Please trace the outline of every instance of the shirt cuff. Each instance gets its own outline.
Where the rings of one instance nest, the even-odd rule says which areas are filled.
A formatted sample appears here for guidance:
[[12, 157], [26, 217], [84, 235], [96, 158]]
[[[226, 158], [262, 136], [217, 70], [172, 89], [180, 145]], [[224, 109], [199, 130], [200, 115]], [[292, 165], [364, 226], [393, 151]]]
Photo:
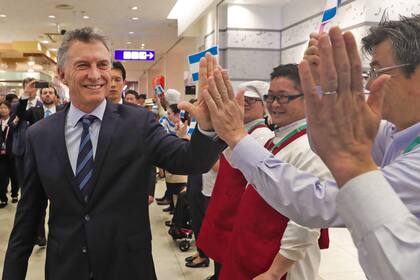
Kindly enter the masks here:
[[20, 98], [20, 99], [25, 100], [29, 99], [29, 96], [24, 94], [22, 94]]
[[358, 242], [370, 232], [382, 225], [411, 214], [399, 198], [388, 182], [384, 177], [380, 170], [365, 173], [354, 178], [349, 181], [342, 187], [337, 196], [337, 209], [338, 213], [343, 219], [346, 225], [351, 231], [356, 243]]
[[213, 131], [207, 131], [202, 129], [198, 123], [197, 126], [197, 127], [201, 134], [202, 134], [211, 138], [213, 138], [217, 136], [215, 132]]

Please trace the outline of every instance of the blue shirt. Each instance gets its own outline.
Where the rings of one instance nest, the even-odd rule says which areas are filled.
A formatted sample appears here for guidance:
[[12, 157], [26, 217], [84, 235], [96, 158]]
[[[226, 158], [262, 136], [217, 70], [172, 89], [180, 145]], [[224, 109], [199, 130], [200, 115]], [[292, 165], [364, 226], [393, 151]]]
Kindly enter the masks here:
[[68, 154], [71, 166], [74, 174], [75, 174], [77, 164], [77, 160], [83, 127], [81, 122], [78, 121], [86, 114], [95, 116], [97, 118], [91, 125], [89, 129], [90, 136], [92, 144], [93, 152], [93, 158], [95, 158], [96, 151], [101, 124], [105, 110], [107, 101], [104, 99], [101, 104], [94, 109], [91, 113], [86, 113], [71, 104], [66, 117], [65, 130], [65, 140]]

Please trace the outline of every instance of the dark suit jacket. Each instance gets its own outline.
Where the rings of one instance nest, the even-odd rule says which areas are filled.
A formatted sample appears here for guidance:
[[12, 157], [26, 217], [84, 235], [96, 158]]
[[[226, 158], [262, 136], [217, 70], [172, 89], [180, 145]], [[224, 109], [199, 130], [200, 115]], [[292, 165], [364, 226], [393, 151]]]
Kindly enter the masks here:
[[[5, 142], [6, 146], [6, 156], [8, 157], [12, 157], [13, 136], [14, 131], [14, 127], [9, 124], [13, 123], [14, 117], [15, 116], [10, 116], [8, 124], [9, 127], [4, 131], [3, 132], [0, 125], [0, 144], [4, 142]], [[6, 137], [6, 131], [7, 133], [7, 140]]]
[[89, 274], [93, 272], [94, 280], [137, 279], [156, 279], [151, 251], [151, 234], [148, 213], [148, 188], [140, 183], [148, 181], [153, 164], [174, 173], [183, 174], [203, 173], [210, 169], [226, 145], [196, 132], [189, 143], [165, 132], [151, 113], [142, 108], [115, 104], [108, 102], [100, 130], [95, 159], [95, 167], [92, 178], [93, 186], [89, 201], [84, 202], [75, 180], [68, 157], [64, 135], [66, 109], [38, 122], [28, 129], [27, 148], [25, 156], [25, 180], [5, 258], [3, 280], [23, 280], [26, 274], [27, 262], [34, 244], [37, 228], [47, 204], [50, 199], [49, 231], [46, 264], [46, 279], [57, 280], [89, 279]]
[[[20, 120], [17, 125], [11, 124], [14, 128], [14, 135], [12, 151], [14, 155], [20, 158], [23, 158], [26, 142], [25, 144], [26, 136], [26, 130], [29, 126], [28, 122], [24, 120]], [[24, 107], [19, 106], [20, 102], [16, 105], [12, 106], [12, 114], [15, 116], [19, 107], [25, 111], [28, 100], [26, 100], [24, 104]], [[42, 103], [38, 100], [35, 107], [41, 107], [42, 109]]]
[[[19, 103], [17, 107], [16, 114], [21, 120], [25, 120], [29, 122], [29, 125], [32, 125], [38, 121], [44, 118], [44, 109], [42, 105], [29, 108], [30, 109], [26, 110], [28, 99], [19, 99]], [[56, 106], [56, 110], [57, 112], [63, 109], [63, 107], [61, 106]]]

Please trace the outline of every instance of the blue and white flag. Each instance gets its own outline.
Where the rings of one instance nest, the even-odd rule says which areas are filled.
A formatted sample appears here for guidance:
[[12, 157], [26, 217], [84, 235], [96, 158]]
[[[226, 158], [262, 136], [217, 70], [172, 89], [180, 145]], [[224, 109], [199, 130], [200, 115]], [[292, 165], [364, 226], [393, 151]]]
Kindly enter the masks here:
[[190, 55], [188, 57], [189, 68], [192, 75], [192, 81], [196, 83], [199, 79], [199, 63], [201, 58], [204, 57], [206, 53], [209, 53], [213, 55], [218, 61], [219, 53], [219, 47], [216, 45], [204, 51]]
[[326, 25], [336, 16], [338, 8], [341, 3], [341, 0], [327, 0], [326, 3], [326, 5], [324, 10], [322, 19], [319, 31], [319, 33], [323, 32]]

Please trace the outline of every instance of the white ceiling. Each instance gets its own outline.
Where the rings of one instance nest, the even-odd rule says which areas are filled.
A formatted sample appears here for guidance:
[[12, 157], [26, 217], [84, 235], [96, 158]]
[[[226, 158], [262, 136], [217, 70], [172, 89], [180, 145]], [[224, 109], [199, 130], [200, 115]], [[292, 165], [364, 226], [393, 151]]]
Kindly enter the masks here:
[[[85, 26], [98, 27], [111, 41], [113, 48], [127, 48], [140, 49], [143, 42], [146, 49], [153, 49], [159, 54], [167, 50], [178, 40], [176, 21], [165, 19], [177, 0], [99, 0], [95, 1], [91, 0], [0, 0], [0, 14], [6, 14], [6, 18], [0, 18], [0, 43], [7, 43], [15, 41], [44, 40], [49, 38], [44, 33], [57, 33], [58, 29], [64, 29], [68, 30]], [[57, 4], [67, 4], [73, 6], [72, 10], [56, 9]], [[48, 43], [48, 47], [58, 47], [57, 43]], [[130, 9], [134, 6], [140, 7], [137, 11]], [[150, 63], [146, 63], [141, 68], [145, 69]], [[90, 19], [83, 19], [83, 15], [88, 15]], [[56, 19], [50, 19], [49, 15], [54, 15]], [[137, 17], [140, 19], [135, 21], [131, 17]], [[135, 34], [128, 34], [131, 30]]]

